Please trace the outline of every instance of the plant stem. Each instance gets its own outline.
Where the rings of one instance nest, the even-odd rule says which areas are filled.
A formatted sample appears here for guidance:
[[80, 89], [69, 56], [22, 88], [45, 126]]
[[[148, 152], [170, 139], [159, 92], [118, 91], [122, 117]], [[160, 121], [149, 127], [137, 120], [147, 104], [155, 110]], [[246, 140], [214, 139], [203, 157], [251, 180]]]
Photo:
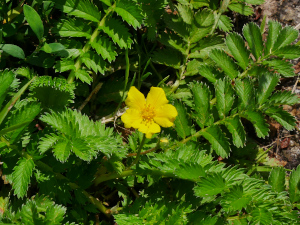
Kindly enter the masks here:
[[[96, 28], [91, 36], [90, 40], [86, 43], [82, 50], [84, 54], [85, 53], [88, 52], [91, 46], [91, 43], [94, 42], [98, 35], [99, 35], [101, 30], [98, 28], [102, 28], [100, 27], [104, 26], [106, 19], [109, 14], [113, 12], [116, 5], [116, 3], [110, 7], [107, 11], [105, 15], [98, 24], [97, 28]], [[74, 81], [75, 77], [75, 72], [79, 69], [80, 69], [82, 63], [80, 57], [78, 57], [74, 65], [75, 66], [75, 70], [72, 70], [69, 75], [66, 82], [71, 83]]]
[[138, 164], [141, 153], [142, 148], [145, 142], [146, 136], [147, 135], [143, 134], [143, 138], [141, 142], [138, 150], [137, 155], [135, 159], [131, 165], [130, 167], [131, 167], [136, 164], [137, 164], [138, 167]]

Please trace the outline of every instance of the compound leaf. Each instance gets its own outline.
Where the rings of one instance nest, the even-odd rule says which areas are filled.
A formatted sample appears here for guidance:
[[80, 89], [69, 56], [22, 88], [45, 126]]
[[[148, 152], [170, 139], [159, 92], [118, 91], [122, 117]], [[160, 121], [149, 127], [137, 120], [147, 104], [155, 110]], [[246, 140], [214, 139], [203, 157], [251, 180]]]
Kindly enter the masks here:
[[257, 60], [262, 55], [263, 47], [262, 35], [261, 34], [260, 29], [255, 23], [251, 22], [249, 23], [243, 27], [243, 34], [248, 43], [249, 46], [252, 53], [256, 59]]

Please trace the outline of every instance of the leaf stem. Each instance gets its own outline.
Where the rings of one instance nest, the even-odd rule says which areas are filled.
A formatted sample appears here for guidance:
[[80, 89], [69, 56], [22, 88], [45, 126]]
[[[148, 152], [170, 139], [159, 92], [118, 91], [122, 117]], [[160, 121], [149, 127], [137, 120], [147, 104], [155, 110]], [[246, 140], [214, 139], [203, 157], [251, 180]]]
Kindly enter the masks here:
[[137, 155], [135, 159], [131, 165], [129, 166], [131, 167], [136, 164], [137, 164], [138, 167], [139, 160], [141, 153], [142, 148], [145, 142], [146, 136], [147, 135], [143, 134], [143, 138], [141, 142], [138, 150]]

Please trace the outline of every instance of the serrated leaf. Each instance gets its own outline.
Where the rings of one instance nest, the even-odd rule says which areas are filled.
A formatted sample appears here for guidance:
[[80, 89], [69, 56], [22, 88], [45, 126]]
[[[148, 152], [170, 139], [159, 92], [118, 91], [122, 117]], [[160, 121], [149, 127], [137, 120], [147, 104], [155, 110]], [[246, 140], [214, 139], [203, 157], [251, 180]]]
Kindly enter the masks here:
[[13, 72], [7, 69], [5, 70], [0, 72], [0, 109], [4, 100], [7, 94], [11, 85], [13, 82], [15, 78], [15, 76]]
[[287, 45], [273, 52], [273, 55], [287, 59], [295, 59], [300, 57], [300, 46], [294, 45]]
[[278, 92], [277, 92], [272, 95], [269, 102], [271, 102], [272, 105], [293, 105], [299, 103], [299, 99], [297, 95], [289, 91], [282, 91]]
[[229, 4], [228, 8], [231, 10], [243, 15], [248, 16], [252, 15], [253, 13], [253, 9], [249, 6], [243, 3], [232, 3], [230, 4]]
[[179, 69], [181, 65], [181, 57], [182, 57], [181, 53], [176, 50], [170, 48], [166, 48], [158, 51], [154, 52], [151, 58], [152, 58], [152, 61], [157, 63], [172, 67], [176, 69]]
[[88, 72], [82, 69], [80, 69], [75, 72], [75, 76], [76, 78], [81, 80], [81, 81], [86, 83], [89, 84], [91, 83], [93, 79], [88, 73]]
[[211, 30], [211, 27], [194, 27], [190, 35], [190, 43], [195, 43], [199, 41], [208, 35]]
[[41, 154], [42, 154], [49, 150], [55, 143], [59, 141], [60, 137], [54, 134], [50, 134], [52, 135], [45, 135], [45, 137], [42, 137], [38, 144], [38, 148]]
[[26, 195], [29, 183], [30, 183], [30, 179], [32, 175], [33, 170], [35, 166], [34, 161], [31, 159], [22, 158], [18, 161], [18, 165], [14, 167], [14, 172], [12, 173], [13, 179], [12, 177], [14, 193], [16, 194], [18, 198], [22, 198]]
[[91, 26], [84, 21], [80, 19], [70, 19], [66, 20], [60, 20], [63, 21], [55, 26], [57, 27], [52, 28], [52, 32], [55, 33], [59, 34], [62, 37], [83, 37], [90, 38], [91, 36]]
[[253, 224], [267, 225], [272, 224], [272, 213], [268, 211], [268, 210], [264, 208], [260, 208], [256, 207], [251, 213], [252, 216], [252, 220]]
[[200, 74], [211, 82], [214, 83], [221, 77], [222, 77], [222, 74], [218, 70], [213, 67], [205, 65], [204, 66], [200, 66], [199, 69], [198, 68]]
[[29, 25], [38, 38], [40, 40], [41, 40], [44, 34], [44, 28], [43, 23], [38, 13], [30, 6], [26, 4], [23, 7], [25, 17]]
[[230, 152], [230, 148], [228, 140], [224, 134], [223, 133], [219, 126], [215, 125], [213, 125], [203, 130], [205, 131], [201, 131], [201, 135], [210, 142], [210, 143], [217, 154], [223, 158], [224, 158], [228, 157]]
[[279, 75], [268, 73], [260, 76], [259, 75], [258, 82], [257, 101], [259, 105], [261, 105], [267, 101], [271, 94], [275, 89], [278, 83], [280, 78]]
[[162, 33], [159, 40], [161, 42], [165, 45], [166, 45], [178, 50], [184, 54], [186, 53], [186, 47], [184, 42], [183, 41], [181, 37], [174, 33]]
[[263, 138], [268, 135], [269, 130], [268, 125], [265, 120], [263, 115], [259, 112], [251, 111], [245, 111], [241, 116], [245, 118], [251, 122], [254, 126], [256, 133], [259, 138]]
[[238, 62], [238, 65], [244, 70], [246, 69], [249, 63], [249, 57], [250, 53], [246, 47], [243, 39], [239, 34], [234, 32], [226, 36], [226, 44], [229, 49], [231, 53]]
[[204, 128], [205, 125], [209, 125], [211, 122], [212, 116], [211, 118], [210, 101], [210, 92], [209, 87], [202, 83], [191, 83], [190, 86], [193, 95], [195, 106], [196, 116], [198, 117], [201, 128]]
[[127, 0], [123, 0], [121, 1], [117, 1], [114, 10], [118, 15], [122, 17], [122, 19], [126, 21], [129, 25], [132, 25], [135, 29], [140, 28], [143, 21], [142, 11], [138, 5], [132, 1]]
[[95, 22], [99, 22], [101, 18], [101, 13], [98, 9], [96, 5], [87, 0], [79, 0], [81, 1], [73, 0], [67, 0], [63, 1], [59, 0], [55, 0], [55, 6], [62, 11], [71, 15]]
[[273, 50], [275, 50], [286, 46], [290, 44], [298, 38], [299, 32], [293, 28], [289, 26], [287, 26], [281, 30], [279, 34], [275, 43], [274, 42]]
[[225, 119], [224, 122], [225, 125], [229, 131], [232, 135], [232, 139], [235, 146], [238, 147], [243, 147], [245, 143], [246, 139], [246, 134], [243, 126], [238, 116], [234, 116], [236, 117], [230, 118], [230, 117]]
[[252, 82], [250, 79], [247, 78], [243, 80], [236, 80], [235, 85], [235, 89], [239, 97], [240, 104], [239, 107], [243, 109], [251, 108], [255, 103], [254, 92], [254, 90]]
[[197, 183], [197, 185], [194, 189], [195, 195], [200, 197], [211, 196], [216, 195], [222, 192], [226, 187], [224, 178], [218, 173], [215, 173], [207, 175], [207, 177], [201, 178], [201, 181]]
[[36, 204], [34, 201], [30, 200], [26, 202], [26, 203], [22, 208], [20, 212], [20, 215], [22, 223], [25, 224], [32, 225], [37, 224], [41, 224], [42, 222], [42, 220], [39, 216]]
[[256, 59], [257, 61], [262, 54], [263, 48], [262, 34], [261, 36], [260, 28], [257, 25], [252, 22], [249, 23], [243, 27], [243, 34], [248, 43], [249, 46], [252, 53]]
[[64, 216], [66, 212], [66, 208], [62, 206], [58, 205], [54, 205], [47, 208], [44, 221], [45, 221], [45, 224], [50, 225], [56, 225], [61, 224], [61, 223], [64, 218]]
[[259, 5], [264, 3], [266, 1], [264, 0], [245, 0], [246, 3], [254, 5]]
[[225, 32], [230, 32], [232, 29], [233, 25], [231, 20], [228, 16], [224, 15], [221, 15], [218, 21], [217, 26], [219, 29]]
[[199, 180], [200, 177], [205, 177], [206, 175], [205, 171], [202, 166], [196, 163], [184, 163], [186, 164], [181, 164], [179, 168], [176, 168], [176, 170], [174, 172], [175, 175], [182, 179], [185, 179], [194, 181]]
[[239, 73], [236, 65], [232, 59], [223, 51], [218, 49], [214, 49], [210, 52], [209, 57], [221, 68], [222, 68], [226, 75], [227, 75], [232, 79], [236, 78], [237, 77]]
[[43, 47], [39, 50], [45, 51], [47, 53], [54, 53], [59, 51], [63, 51], [65, 48], [65, 46], [60, 43], [48, 43], [50, 44], [44, 43]]
[[71, 143], [69, 141], [65, 140], [60, 140], [60, 142], [56, 143], [53, 147], [53, 153], [57, 160], [61, 161], [62, 163], [65, 162], [66, 162], [70, 155], [71, 151]]
[[174, 122], [175, 126], [175, 129], [180, 137], [184, 139], [185, 138], [191, 134], [191, 125], [187, 117], [187, 112], [185, 107], [181, 102], [177, 101], [175, 101], [174, 106], [176, 107], [178, 114]]
[[285, 191], [285, 179], [286, 173], [284, 168], [282, 167], [274, 167], [270, 173], [268, 180], [269, 184], [272, 186], [272, 190], [279, 193], [280, 192]]
[[98, 55], [91, 51], [90, 51], [86, 53], [81, 57], [82, 62], [90, 69], [91, 69], [96, 73], [101, 72], [99, 73], [104, 74], [105, 70], [105, 66], [106, 64], [104, 60]]
[[179, 13], [184, 22], [188, 24], [192, 24], [193, 17], [193, 13], [190, 7], [187, 5], [178, 4], [177, 7]]
[[19, 46], [12, 44], [1, 44], [0, 47], [0, 49], [4, 51], [6, 53], [14, 57], [21, 59], [25, 59], [25, 54], [23, 50], [23, 48], [22, 50]]
[[282, 76], [287, 77], [294, 77], [295, 75], [293, 65], [289, 62], [279, 59], [269, 59], [271, 60], [267, 60], [263, 61], [263, 65], [267, 65], [269, 66], [277, 72], [281, 74]]
[[208, 27], [214, 24], [214, 15], [212, 10], [205, 8], [205, 9], [197, 11], [194, 16], [195, 18], [195, 20], [200, 27]]
[[285, 128], [288, 130], [293, 130], [296, 124], [296, 120], [295, 120], [294, 116], [293, 116], [288, 112], [284, 110], [280, 107], [276, 106], [272, 106], [274, 107], [271, 107], [266, 110], [266, 114], [273, 118], [274, 119], [279, 123]]
[[221, 201], [221, 205], [226, 208], [228, 207], [229, 209], [234, 211], [238, 210], [239, 211], [246, 207], [248, 204], [252, 199], [250, 196], [244, 196], [243, 190], [243, 186], [239, 185], [236, 185], [230, 189], [228, 193], [226, 193]]
[[104, 60], [106, 59], [110, 62], [115, 60], [117, 55], [114, 44], [108, 39], [103, 36], [102, 37], [98, 36], [91, 44], [92, 48], [94, 48], [99, 55], [101, 55]]
[[300, 185], [300, 165], [298, 165], [296, 170], [293, 170], [290, 175], [289, 184], [289, 196], [292, 204], [293, 203], [298, 202], [300, 199], [300, 189], [299, 191]]
[[225, 117], [231, 109], [232, 106], [235, 98], [233, 88], [232, 90], [231, 82], [227, 79], [222, 79], [224, 80], [219, 79], [215, 84], [216, 102], [216, 107], [218, 110], [218, 112], [220, 119], [226, 118]]
[[269, 28], [266, 44], [265, 50], [265, 54], [270, 54], [272, 51], [272, 49], [276, 40], [282, 28], [280, 23], [279, 22], [270, 20], [268, 24]]
[[131, 38], [131, 35], [125, 25], [120, 21], [114, 18], [109, 18], [111, 19], [106, 20], [104, 26], [98, 28], [101, 29], [110, 37], [111, 37], [114, 42], [118, 44], [120, 48], [126, 48], [124, 49], [131, 48], [131, 45], [133, 42]]
[[76, 156], [85, 161], [91, 161], [92, 158], [96, 156], [96, 152], [92, 149], [90, 147], [88, 142], [84, 140], [79, 138], [74, 138], [76, 139], [73, 139], [72, 151], [74, 152]]

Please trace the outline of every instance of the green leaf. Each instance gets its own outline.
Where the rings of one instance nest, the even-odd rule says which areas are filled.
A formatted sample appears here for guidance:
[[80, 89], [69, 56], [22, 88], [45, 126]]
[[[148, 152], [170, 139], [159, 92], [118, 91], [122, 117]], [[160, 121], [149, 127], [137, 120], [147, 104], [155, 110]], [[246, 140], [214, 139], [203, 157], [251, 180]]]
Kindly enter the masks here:
[[287, 59], [295, 59], [300, 57], [300, 46], [294, 45], [287, 45], [273, 52], [273, 55]]
[[62, 37], [83, 37], [90, 38], [91, 36], [91, 26], [84, 21], [85, 20], [77, 19], [70, 19], [70, 18], [67, 20], [61, 20], [62, 22], [57, 24], [56, 27], [52, 28], [52, 32], [55, 33], [59, 34]]
[[269, 184], [272, 186], [272, 190], [279, 193], [280, 192], [285, 191], [285, 179], [286, 173], [284, 168], [282, 167], [274, 167], [270, 173], [268, 180]]
[[25, 224], [31, 225], [40, 224], [42, 223], [41, 218], [39, 218], [38, 210], [37, 207], [36, 203], [32, 200], [30, 200], [26, 202], [26, 203], [22, 208], [20, 212], [20, 215], [22, 223]]
[[44, 28], [43, 23], [38, 13], [30, 6], [26, 4], [23, 7], [25, 17], [29, 25], [38, 38], [40, 40], [41, 40], [44, 34]]
[[225, 32], [230, 32], [232, 29], [233, 25], [231, 20], [228, 16], [224, 15], [221, 15], [218, 21], [217, 26], [219, 29]]
[[243, 147], [245, 143], [246, 139], [246, 134], [243, 126], [238, 116], [236, 116], [232, 118], [229, 117], [224, 120], [224, 123], [229, 131], [232, 135], [233, 144], [237, 147]]
[[2, 108], [2, 104], [5, 99], [6, 96], [9, 90], [9, 89], [15, 78], [15, 76], [13, 72], [7, 69], [3, 71], [0, 71], [0, 108]]
[[259, 112], [251, 111], [245, 111], [241, 116], [245, 118], [251, 122], [254, 126], [256, 133], [259, 138], [263, 138], [268, 135], [269, 130], [268, 125], [265, 120], [263, 115]]
[[95, 49], [98, 54], [101, 55], [104, 60], [106, 59], [110, 62], [115, 60], [117, 55], [114, 44], [108, 39], [103, 36], [102, 37], [98, 36], [92, 43], [91, 41], [91, 46]]
[[118, 15], [122, 17], [123, 20], [125, 21], [130, 25], [132, 25], [135, 29], [140, 28], [143, 21], [142, 11], [138, 5], [132, 1], [128, 0], [124, 0], [120, 1], [117, 1], [114, 10]]
[[271, 105], [293, 105], [299, 103], [299, 99], [297, 95], [289, 91], [279, 91], [275, 93], [274, 93], [271, 97], [269, 101]]
[[181, 164], [180, 167], [175, 169], [174, 174], [179, 177], [177, 178], [185, 179], [193, 181], [199, 180], [200, 177], [205, 177], [206, 175], [205, 171], [202, 166], [196, 163], [184, 163], [186, 164]]
[[215, 173], [207, 175], [207, 177], [201, 178], [201, 181], [197, 183], [197, 185], [194, 189], [195, 195], [199, 197], [212, 196], [216, 195], [222, 192], [226, 187], [224, 178], [219, 174], [221, 173]]
[[278, 83], [280, 78], [279, 75], [268, 73], [266, 74], [260, 75], [258, 79], [258, 83], [257, 100], [258, 104], [261, 105], [267, 101], [271, 94], [275, 89]]
[[199, 73], [209, 81], [213, 83], [215, 83], [218, 79], [219, 78], [225, 76], [221, 74], [220, 71], [219, 71], [213, 67], [205, 65], [202, 66], [200, 66], [198, 70], [199, 70]]
[[74, 64], [75, 64], [73, 59], [65, 58], [60, 61], [59, 60], [55, 66], [55, 71], [58, 72], [58, 71], [60, 72], [64, 72], [70, 70], [74, 70], [76, 69]]
[[2, 44], [1, 46], [0, 44], [0, 49], [4, 51], [6, 53], [14, 57], [21, 59], [25, 59], [25, 54], [24, 52], [19, 46], [11, 44]]
[[184, 22], [188, 24], [192, 24], [193, 17], [193, 13], [190, 7], [187, 5], [178, 4], [177, 7], [179, 13]]
[[63, 163], [66, 162], [70, 155], [71, 151], [71, 143], [69, 141], [61, 139], [60, 141], [53, 146], [53, 153], [56, 159]]
[[249, 6], [243, 3], [232, 3], [227, 7], [231, 10], [243, 15], [248, 16], [252, 15], [253, 13], [253, 9]]
[[181, 53], [176, 50], [169, 48], [165, 48], [154, 52], [151, 58], [152, 58], [152, 61], [157, 63], [172, 67], [176, 69], [179, 69], [181, 65], [181, 57], [182, 57]]
[[226, 75], [227, 75], [232, 79], [236, 78], [237, 77], [239, 73], [237, 67], [235, 63], [224, 51], [218, 49], [214, 49], [210, 52], [209, 57], [221, 68], [222, 68]]
[[201, 128], [204, 128], [205, 125], [209, 125], [211, 122], [212, 116], [211, 118], [210, 101], [210, 92], [209, 87], [202, 83], [191, 83], [190, 86], [193, 95], [195, 106], [196, 116], [198, 117]]
[[61, 224], [61, 223], [64, 218], [64, 216], [66, 212], [66, 208], [62, 206], [58, 205], [54, 205], [52, 206], [47, 208], [44, 221], [48, 225], [52, 225]]
[[267, 65], [269, 66], [277, 72], [281, 74], [282, 76], [287, 77], [294, 77], [295, 75], [293, 65], [289, 62], [283, 61], [285, 60], [277, 59], [269, 59], [271, 60], [267, 60], [263, 61], [263, 65]]
[[65, 49], [64, 45], [63, 45], [60, 43], [51, 43], [49, 44], [45, 43], [43, 47], [39, 50], [45, 51], [47, 53], [53, 53], [64, 50]]
[[262, 54], [263, 48], [262, 34], [261, 36], [260, 28], [257, 25], [252, 22], [251, 22], [244, 26], [243, 30], [243, 34], [248, 43], [249, 46], [252, 53], [256, 59], [257, 61]]
[[114, 42], [118, 44], [120, 48], [126, 48], [124, 49], [131, 48], [131, 45], [133, 42], [131, 38], [131, 35], [125, 25], [120, 21], [114, 18], [111, 18], [105, 21], [105, 25], [101, 27], [98, 28], [101, 29], [110, 37], [111, 37]]
[[289, 184], [289, 196], [292, 204], [293, 203], [298, 202], [300, 199], [300, 166], [298, 165], [296, 170], [293, 170], [290, 175]]
[[81, 59], [84, 64], [85, 64], [87, 68], [91, 69], [97, 74], [98, 72], [102, 74], [104, 74], [105, 70], [105, 66], [106, 64], [104, 60], [98, 55], [91, 51], [90, 51], [88, 52], [87, 52], [83, 55], [82, 55]]
[[232, 106], [235, 98], [233, 88], [232, 90], [231, 82], [227, 79], [222, 79], [224, 80], [219, 79], [215, 84], [216, 102], [216, 108], [218, 109], [218, 113], [220, 118], [221, 119], [225, 118], [231, 109]]
[[209, 9], [205, 8], [205, 9], [197, 11], [194, 16], [195, 18], [195, 20], [200, 27], [209, 27], [213, 25], [215, 20], [214, 17], [213, 11]]
[[293, 27], [287, 26], [281, 30], [273, 47], [274, 50], [284, 47], [290, 44], [297, 39], [299, 34], [298, 30], [295, 30]]
[[239, 211], [246, 207], [248, 204], [252, 199], [250, 196], [244, 196], [243, 187], [244, 186], [239, 185], [235, 185], [230, 189], [228, 193], [225, 194], [221, 201], [221, 205], [226, 208], [228, 208], [233, 211]]
[[268, 24], [269, 28], [267, 39], [265, 50], [265, 54], [270, 54], [272, 51], [274, 44], [275, 43], [280, 32], [282, 28], [280, 23], [279, 22], [270, 20]]
[[295, 120], [294, 116], [293, 116], [288, 112], [284, 110], [281, 107], [275, 106], [268, 108], [265, 113], [274, 119], [279, 123], [285, 128], [288, 130], [293, 130], [296, 124], [296, 120]]
[[246, 3], [254, 5], [260, 5], [266, 2], [264, 1], [266, 0], [245, 0]]
[[238, 65], [244, 70], [246, 69], [249, 63], [249, 57], [250, 53], [246, 47], [243, 39], [239, 34], [234, 32], [235, 33], [230, 33], [226, 38], [226, 44], [230, 51], [230, 52], [238, 62]]
[[228, 140], [224, 134], [223, 135], [222, 131], [219, 126], [215, 125], [213, 125], [200, 132], [203, 137], [208, 140], [217, 154], [223, 158], [224, 158], [228, 157], [230, 152], [230, 148]]
[[77, 139], [73, 139], [73, 143], [72, 150], [75, 154], [76, 156], [85, 161], [91, 161], [93, 157], [96, 157], [96, 152], [92, 149], [89, 146], [90, 142], [89, 144], [85, 139], [75, 138]]
[[31, 159], [22, 158], [18, 161], [18, 165], [14, 167], [14, 172], [12, 173], [13, 179], [12, 177], [14, 193], [16, 194], [18, 198], [22, 198], [26, 195], [29, 183], [30, 183], [30, 178], [32, 175], [33, 170], [35, 166], [34, 161]]
[[262, 208], [257, 207], [251, 212], [252, 218], [251, 222], [254, 224], [267, 225], [273, 224], [272, 223], [272, 213], [267, 210], [268, 209]]
[[99, 22], [101, 18], [101, 13], [98, 9], [96, 5], [91, 2], [87, 0], [79, 0], [81, 1], [73, 0], [67, 0], [63, 1], [59, 0], [54, 0], [55, 4], [56, 7], [65, 13], [88, 20], [95, 22]]
[[186, 47], [184, 42], [181, 37], [176, 34], [172, 32], [173, 33], [162, 33], [160, 36], [160, 37], [159, 41], [165, 45], [169, 46], [177, 50], [178, 50], [184, 54], [186, 54]]
[[239, 107], [243, 109], [252, 108], [252, 107], [255, 103], [254, 92], [252, 81], [248, 78], [241, 80], [236, 80], [235, 85], [235, 89], [239, 97], [240, 104]]
[[42, 137], [39, 142], [38, 144], [38, 148], [41, 154], [45, 153], [47, 151], [54, 146], [54, 144], [58, 142], [60, 139], [60, 137], [54, 134], [49, 135], [47, 134], [46, 133], [45, 137]]
[[88, 72], [82, 69], [80, 69], [75, 72], [75, 76], [76, 78], [81, 80], [81, 81], [86, 83], [89, 84], [91, 83], [93, 79], [88, 73]]
[[181, 102], [177, 101], [175, 101], [174, 106], [176, 107], [178, 114], [174, 122], [175, 126], [175, 129], [180, 137], [184, 139], [185, 138], [191, 134], [191, 125], [187, 117], [187, 112], [185, 107]]
[[190, 43], [195, 43], [199, 41], [208, 35], [211, 30], [211, 27], [194, 27], [190, 35]]

